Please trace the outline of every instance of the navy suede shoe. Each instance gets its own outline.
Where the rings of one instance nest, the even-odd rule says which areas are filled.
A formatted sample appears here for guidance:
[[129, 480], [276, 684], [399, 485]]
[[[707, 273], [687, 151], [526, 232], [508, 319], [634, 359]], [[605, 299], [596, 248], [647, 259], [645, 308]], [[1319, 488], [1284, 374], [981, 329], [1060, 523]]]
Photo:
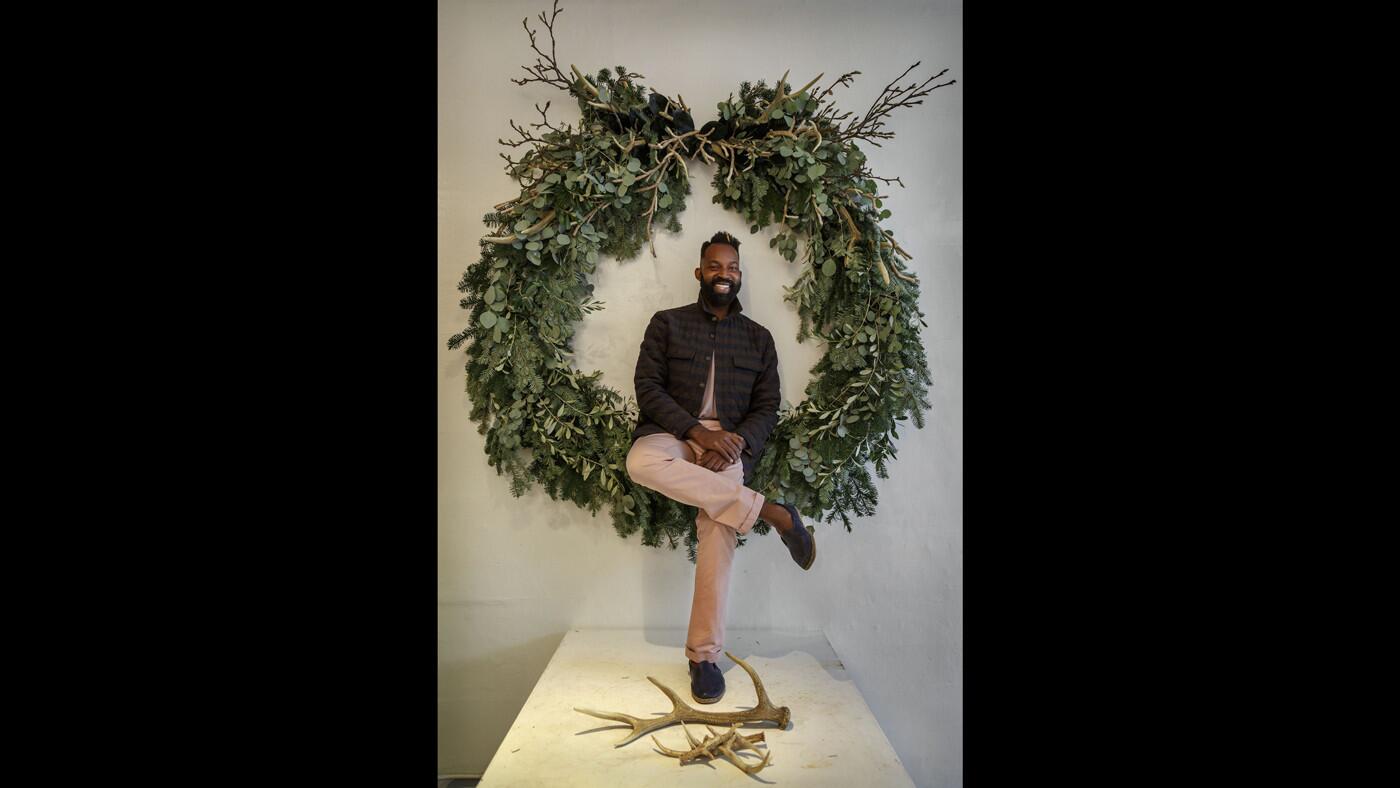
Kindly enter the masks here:
[[795, 507], [784, 502], [782, 505], [789, 513], [795, 526], [788, 534], [779, 534], [783, 542], [788, 547], [791, 557], [804, 570], [808, 570], [812, 565], [815, 559], [816, 553], [815, 539], [803, 523]]
[[723, 675], [716, 663], [707, 661], [698, 662], [689, 661], [692, 697], [698, 702], [704, 704], [714, 703], [721, 699], [725, 691], [725, 684]]

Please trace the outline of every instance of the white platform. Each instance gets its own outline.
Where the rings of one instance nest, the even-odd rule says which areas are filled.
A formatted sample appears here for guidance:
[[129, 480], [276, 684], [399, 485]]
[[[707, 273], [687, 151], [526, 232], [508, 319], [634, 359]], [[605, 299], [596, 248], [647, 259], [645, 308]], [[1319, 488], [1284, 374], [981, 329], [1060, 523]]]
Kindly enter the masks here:
[[[648, 734], [624, 746], [613, 746], [631, 733], [628, 726], [584, 715], [573, 707], [622, 712], [643, 718], [669, 713], [672, 703], [645, 678], [652, 675], [695, 707], [715, 712], [749, 709], [757, 702], [752, 682], [744, 670], [725, 657], [719, 662], [727, 683], [722, 701], [701, 707], [690, 699], [683, 629], [583, 629], [567, 633], [486, 770], [480, 784], [484, 788], [515, 786], [619, 786], [787, 784], [805, 786], [914, 786], [910, 777], [826, 638], [821, 633], [795, 634], [740, 630], [727, 632], [726, 649], [747, 662], [759, 675], [774, 706], [789, 706], [792, 719], [785, 730], [764, 722], [741, 728], [747, 733], [764, 731], [771, 764], [752, 777], [722, 759], [679, 766], [678, 760], [659, 753]], [[672, 749], [689, 749], [680, 725], [671, 725], [653, 734]], [[707, 733], [703, 726], [687, 725], [698, 739]]]

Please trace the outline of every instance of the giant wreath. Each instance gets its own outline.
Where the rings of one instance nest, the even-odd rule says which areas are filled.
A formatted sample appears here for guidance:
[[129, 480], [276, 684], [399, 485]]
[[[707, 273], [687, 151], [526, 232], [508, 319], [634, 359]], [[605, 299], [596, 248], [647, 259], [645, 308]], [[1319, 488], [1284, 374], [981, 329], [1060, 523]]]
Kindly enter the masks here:
[[879, 223], [890, 215], [877, 184], [904, 183], [871, 174], [857, 142], [893, 138], [883, 123], [896, 108], [920, 104], [945, 70], [921, 83], [895, 87], [916, 64], [888, 84], [862, 117], [839, 112], [828, 100], [837, 86], [848, 86], [859, 70], [844, 74], [824, 90], [812, 89], [822, 75], [793, 91], [784, 74], [772, 87], [744, 82], [717, 106], [720, 117], [697, 129], [683, 98], [648, 91], [623, 65], [586, 75], [573, 65], [566, 74], [556, 62], [554, 22], [562, 10], [556, 0], [551, 15], [538, 14], [550, 37], [547, 54], [527, 18], [522, 23], [538, 59], [515, 84], [544, 83], [570, 94], [582, 114], [577, 127], [550, 123], [548, 101], [528, 128], [511, 121], [516, 137], [499, 143], [526, 151], [517, 159], [501, 153], [521, 193], [483, 217], [497, 232], [481, 240], [481, 259], [466, 270], [458, 286], [470, 325], [448, 341], [451, 349], [467, 344], [466, 387], [490, 465], [511, 476], [511, 491], [518, 498], [537, 480], [551, 497], [567, 499], [595, 514], [606, 504], [622, 538], [640, 530], [643, 545], [676, 547], [682, 539], [694, 560], [696, 510], [634, 483], [624, 469], [638, 406], [598, 381], [601, 371], [583, 375], [570, 364], [575, 323], [600, 308], [589, 280], [601, 256], [634, 259], [659, 226], [677, 233], [689, 188], [687, 159], [696, 157], [715, 166], [715, 201], [742, 214], [752, 233], [777, 222], [785, 227], [769, 244], [791, 263], [802, 250], [801, 273], [785, 295], [800, 313], [799, 343], [813, 336], [826, 343], [826, 355], [812, 368], [805, 401], [781, 412], [749, 486], [816, 519], [829, 521], [873, 514], [878, 497], [867, 466], [887, 479], [887, 460], [896, 456], [897, 423], [910, 418], [922, 429], [930, 378], [919, 332], [918, 280], [901, 262], [912, 258]]

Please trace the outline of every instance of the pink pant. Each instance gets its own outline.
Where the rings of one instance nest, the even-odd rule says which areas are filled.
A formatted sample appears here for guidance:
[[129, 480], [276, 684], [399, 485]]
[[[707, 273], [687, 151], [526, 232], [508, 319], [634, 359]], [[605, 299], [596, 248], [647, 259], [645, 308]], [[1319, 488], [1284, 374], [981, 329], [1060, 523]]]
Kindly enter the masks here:
[[[698, 539], [694, 593], [685, 651], [689, 660], [716, 662], [723, 651], [724, 617], [737, 534], [747, 534], [756, 522], [765, 499], [763, 495], [743, 485], [743, 462], [734, 462], [720, 472], [711, 471], [694, 463], [704, 450], [691, 440], [683, 441], [668, 433], [657, 433], [639, 438], [629, 451], [626, 466], [631, 479], [676, 501], [700, 508], [696, 521]], [[704, 427], [718, 429], [719, 421], [701, 420]]]

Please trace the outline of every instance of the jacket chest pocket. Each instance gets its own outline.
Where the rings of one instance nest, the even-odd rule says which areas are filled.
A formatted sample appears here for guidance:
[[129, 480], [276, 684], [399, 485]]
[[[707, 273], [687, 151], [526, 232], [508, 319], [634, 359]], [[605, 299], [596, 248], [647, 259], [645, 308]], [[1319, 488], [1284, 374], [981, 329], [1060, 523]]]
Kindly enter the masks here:
[[756, 356], [741, 354], [735, 354], [732, 358], [732, 372], [733, 388], [732, 395], [738, 402], [742, 410], [747, 410], [756, 380], [765, 368], [761, 360]]
[[[667, 356], [668, 376], [673, 396], [680, 394], [689, 394], [689, 388], [694, 388], [696, 379], [695, 360], [696, 353], [694, 349], [688, 350], [667, 350]], [[705, 381], [703, 379], [699, 382], [703, 385]], [[697, 401], [700, 395], [695, 394]]]

